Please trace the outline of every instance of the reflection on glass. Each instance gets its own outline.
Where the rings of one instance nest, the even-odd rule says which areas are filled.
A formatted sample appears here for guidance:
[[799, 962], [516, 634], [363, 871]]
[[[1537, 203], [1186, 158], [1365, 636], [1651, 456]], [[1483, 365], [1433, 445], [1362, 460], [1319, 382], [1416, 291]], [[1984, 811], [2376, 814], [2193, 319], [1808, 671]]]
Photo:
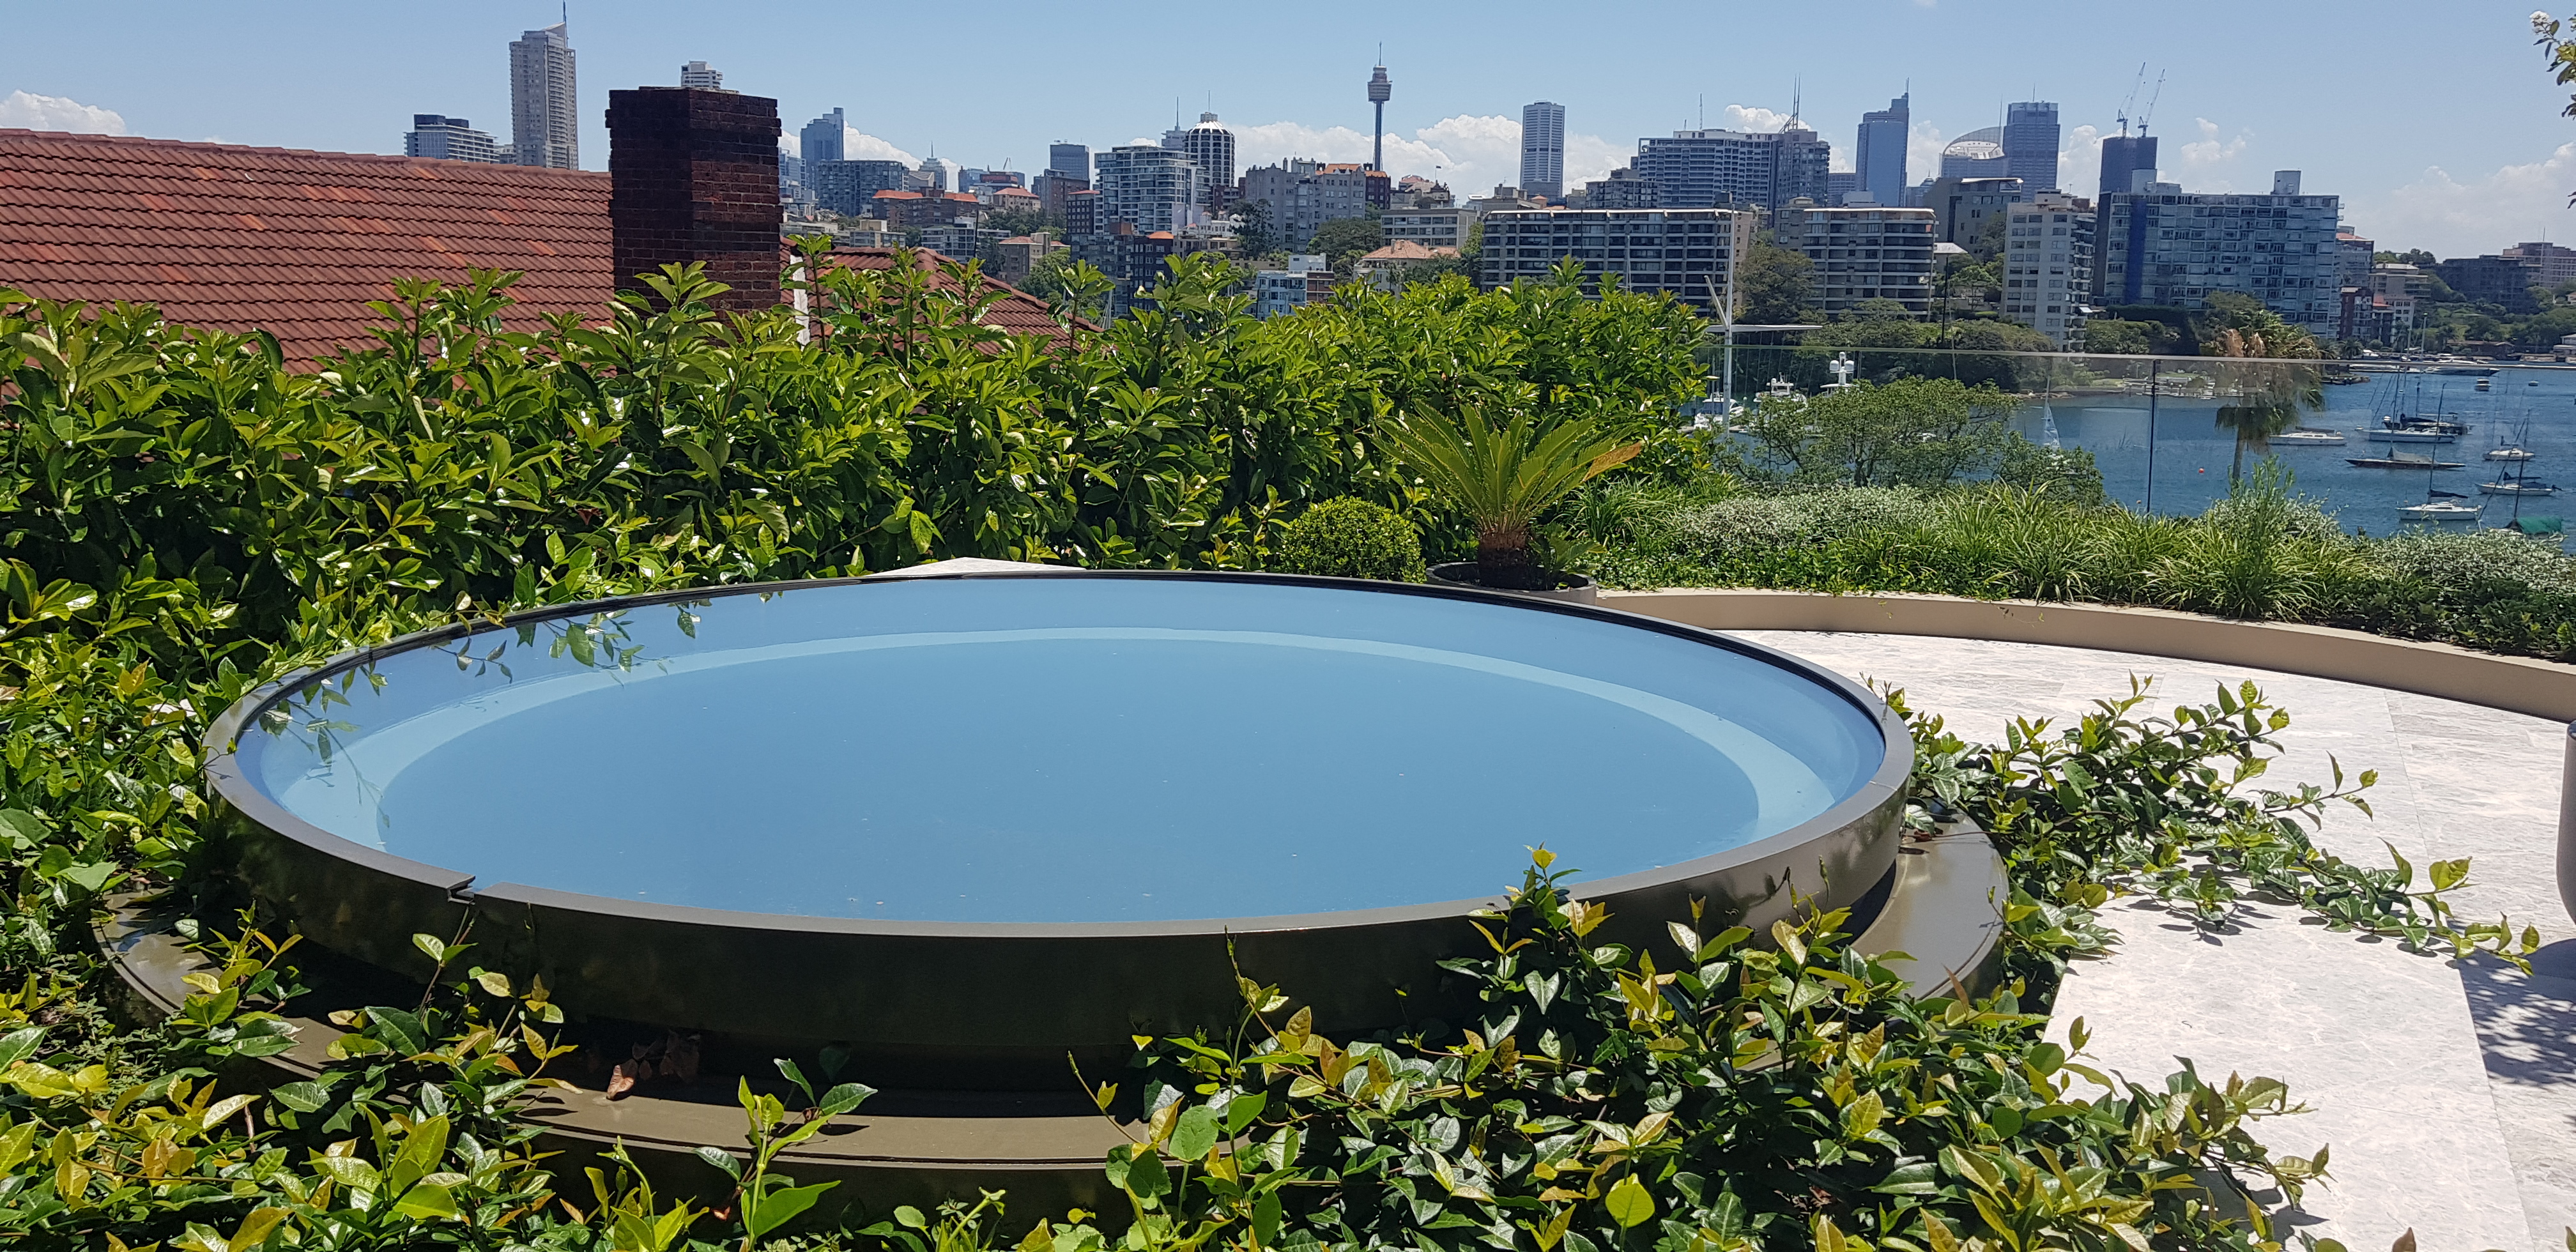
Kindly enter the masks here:
[[1546, 844], [1591, 878], [1640, 871], [1719, 852], [1797, 825], [1858, 791], [1885, 752], [1874, 721], [1832, 691], [1758, 659], [1652, 631], [1554, 613], [1409, 595], [1243, 583], [1075, 577], [885, 583], [730, 596], [487, 631], [315, 683], [272, 706], [240, 741], [245, 777], [289, 811], [332, 834], [477, 877], [650, 903], [816, 916], [978, 922], [1123, 922], [1319, 912], [1476, 898], [1511, 883], [1531, 846]]
[[[2090, 452], [2112, 501], [2163, 515], [2197, 515], [2228, 494], [2231, 477], [2269, 455], [2293, 474], [2297, 493], [2313, 498], [2348, 531], [2383, 535], [2429, 525], [2407, 520], [2399, 510], [2455, 497], [2481, 512], [2447, 525], [2497, 527], [2516, 517], [2567, 512], [2544, 488], [2572, 471], [2551, 469], [2576, 460], [2576, 370], [2469, 362], [2323, 361], [1738, 345], [1733, 372], [1737, 402], [1749, 406], [1773, 385], [1812, 396], [1835, 382], [1835, 357], [1849, 354], [1856, 380], [1881, 383], [1900, 377], [1953, 378], [1972, 386], [1990, 382], [2013, 398], [2012, 427], [2031, 441]], [[1720, 347], [1702, 352], [1712, 378], [1721, 375]]]

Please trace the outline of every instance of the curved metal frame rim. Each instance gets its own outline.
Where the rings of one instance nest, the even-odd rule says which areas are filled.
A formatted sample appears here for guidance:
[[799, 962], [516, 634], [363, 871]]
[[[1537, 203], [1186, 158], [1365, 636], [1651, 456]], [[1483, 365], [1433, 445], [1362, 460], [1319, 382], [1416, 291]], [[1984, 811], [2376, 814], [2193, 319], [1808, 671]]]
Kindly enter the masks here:
[[330, 856], [467, 899], [483, 896], [609, 916], [686, 925], [830, 935], [1014, 940], [1205, 936], [1368, 927], [1457, 917], [1502, 903], [1499, 895], [1419, 904], [1301, 914], [1146, 922], [1050, 923], [893, 922], [728, 910], [629, 901], [506, 881], [476, 888], [474, 875], [387, 853], [322, 830], [285, 810], [233, 768], [239, 730], [284, 695], [376, 660], [484, 631], [593, 613], [731, 596], [914, 581], [1100, 577], [1290, 585], [1442, 598], [1594, 619], [1698, 642], [1789, 671], [1824, 687], [1873, 720], [1885, 745], [1877, 771], [1855, 793], [1795, 827], [1722, 852], [1658, 868], [1569, 885], [1575, 898], [1603, 897], [1700, 878], [1795, 848], [1856, 822], [1901, 790], [1915, 759], [1910, 732], [1893, 710], [1854, 681], [1795, 656], [1712, 630], [1600, 606], [1425, 584], [1232, 571], [1091, 570], [1067, 567], [1061, 570], [985, 571], [889, 578], [872, 576], [743, 584], [606, 598], [513, 613], [492, 620], [435, 627], [341, 654], [253, 689], [212, 721], [203, 742], [205, 775], [221, 799], [262, 827]]

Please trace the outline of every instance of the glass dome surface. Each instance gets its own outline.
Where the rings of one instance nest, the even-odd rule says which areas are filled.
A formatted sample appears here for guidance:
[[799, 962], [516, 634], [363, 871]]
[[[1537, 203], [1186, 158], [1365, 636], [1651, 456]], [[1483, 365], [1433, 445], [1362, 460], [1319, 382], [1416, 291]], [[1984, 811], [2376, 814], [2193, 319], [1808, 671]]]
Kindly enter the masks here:
[[382, 657], [286, 694], [241, 730], [241, 776], [288, 812], [333, 835], [476, 878], [655, 904], [835, 918], [973, 923], [1139, 923], [1335, 912], [1484, 898], [1517, 881], [1531, 846], [1546, 845], [1587, 879], [1647, 871], [1714, 854], [1790, 829], [1860, 791], [1887, 751], [1875, 719], [1836, 690], [1758, 654], [1601, 618], [1429, 595], [1215, 578], [1074, 576], [899, 580], [732, 594], [496, 628]]

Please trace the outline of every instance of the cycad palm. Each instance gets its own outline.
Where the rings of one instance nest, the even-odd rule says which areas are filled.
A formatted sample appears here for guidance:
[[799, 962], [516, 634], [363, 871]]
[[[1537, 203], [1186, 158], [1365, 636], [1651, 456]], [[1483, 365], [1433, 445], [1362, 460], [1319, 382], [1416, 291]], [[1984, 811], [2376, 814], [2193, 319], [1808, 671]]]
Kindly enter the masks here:
[[1520, 411], [1503, 424], [1490, 423], [1481, 407], [1463, 405], [1454, 419], [1429, 409], [1412, 411], [1382, 429], [1382, 437], [1400, 459], [1435, 490], [1468, 513], [1477, 527], [1478, 582], [1486, 587], [1530, 589], [1546, 586], [1546, 573], [1533, 567], [1528, 554], [1532, 527], [1541, 513], [1587, 480], [1636, 456], [1643, 444], [1621, 444], [1593, 419], [1570, 419], [1543, 428], [1532, 414]]

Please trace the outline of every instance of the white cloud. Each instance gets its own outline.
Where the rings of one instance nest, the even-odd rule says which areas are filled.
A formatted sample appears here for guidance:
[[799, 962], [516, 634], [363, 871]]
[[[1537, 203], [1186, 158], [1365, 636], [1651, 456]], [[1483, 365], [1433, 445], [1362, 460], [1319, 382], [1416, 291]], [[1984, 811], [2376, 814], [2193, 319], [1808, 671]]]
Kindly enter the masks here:
[[[2250, 150], [2253, 135], [2241, 127], [2232, 136], [2222, 137], [2222, 127], [2207, 118], [2195, 118], [2197, 140], [2177, 145], [2166, 143], [2160, 145], [2161, 180], [2181, 183], [2188, 192], [2230, 193], [2238, 190], [2227, 174], [2238, 167], [2235, 162]], [[2266, 176], [2255, 190], [2268, 191], [2271, 183]]]
[[[1616, 142], [1597, 136], [1568, 134], [1567, 139], [1566, 164], [1567, 186], [1570, 191], [1586, 182], [1606, 178], [1612, 169], [1625, 165], [1635, 157], [1636, 148], [1633, 142]], [[1511, 181], [1517, 179], [1517, 159], [1516, 155], [1511, 170]]]
[[[887, 160], [898, 161], [918, 167], [920, 158], [888, 141], [845, 126], [844, 141], [844, 157], [851, 160]], [[954, 162], [943, 162], [953, 171], [958, 167]]]
[[2058, 187], [2064, 192], [2089, 198], [2095, 194], [2100, 180], [2100, 152], [2102, 136], [2096, 126], [2079, 125], [2066, 132], [2058, 163]]
[[1729, 104], [1723, 110], [1724, 122], [1723, 129], [1758, 133], [1782, 130], [1791, 116], [1786, 113], [1767, 108]]
[[2490, 175], [2463, 183], [2439, 166], [2429, 167], [2412, 182], [2389, 191], [2347, 198], [2345, 217], [2359, 233], [2375, 240], [2383, 251], [2426, 248], [2443, 257], [2489, 254], [2508, 244], [2547, 236], [2558, 241], [2576, 237], [2576, 213], [2569, 212], [2568, 194], [2576, 189], [2576, 143], [2561, 146], [2540, 162], [2502, 167]]
[[115, 135], [126, 134], [126, 125], [122, 116], [113, 110], [83, 104], [67, 98], [32, 94], [23, 90], [16, 90], [0, 100], [0, 127]]
[[1910, 183], [1918, 183], [1938, 175], [1941, 162], [1941, 153], [1951, 140], [1940, 128], [1929, 122], [1917, 121], [1912, 123], [1908, 136], [1907, 175]]
[[[1410, 136], [1392, 133], [1385, 140], [1385, 167], [1398, 178], [1415, 173], [1446, 184], [1461, 197], [1487, 194], [1493, 186], [1518, 183], [1521, 127], [1517, 119], [1499, 115], [1455, 115], [1416, 130]], [[1300, 157], [1333, 162], [1367, 161], [1371, 153], [1371, 136], [1348, 127], [1319, 128], [1284, 121], [1236, 127], [1238, 170]], [[1566, 177], [1569, 188], [1602, 177], [1633, 154], [1633, 147], [1592, 135], [1570, 134], [1566, 138]]]
[[[845, 158], [853, 160], [891, 160], [918, 167], [921, 158], [887, 141], [845, 125], [843, 146]], [[789, 155], [802, 156], [800, 134], [791, 131], [781, 133], [779, 147]], [[952, 173], [961, 168], [957, 163], [942, 159], [941, 163], [949, 168]]]

